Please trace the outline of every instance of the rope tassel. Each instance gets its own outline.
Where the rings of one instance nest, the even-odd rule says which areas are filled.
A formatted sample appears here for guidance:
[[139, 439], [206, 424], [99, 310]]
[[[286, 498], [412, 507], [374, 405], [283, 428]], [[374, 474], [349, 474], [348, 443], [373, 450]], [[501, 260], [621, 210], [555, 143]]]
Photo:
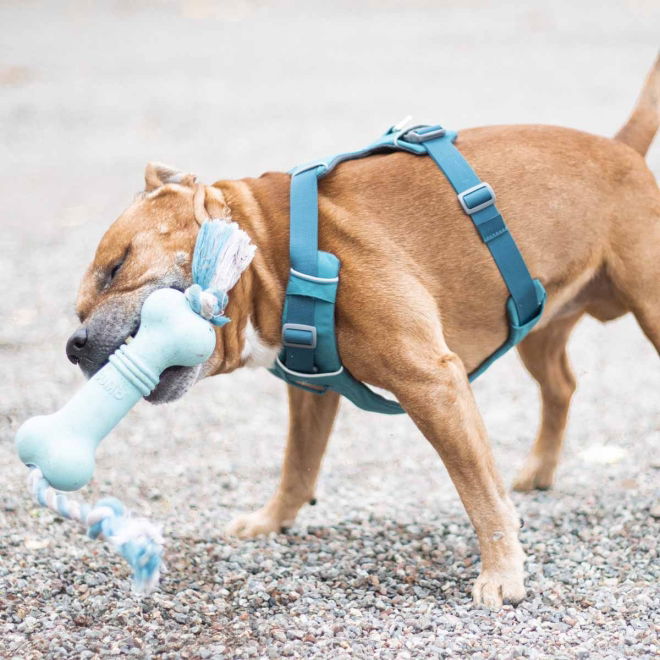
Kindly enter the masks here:
[[185, 295], [193, 311], [217, 326], [223, 326], [231, 320], [224, 315], [225, 308], [228, 303], [228, 292], [236, 283], [253, 258], [257, 247], [250, 242], [250, 238], [236, 223], [218, 219], [213, 219], [202, 224], [197, 239], [192, 264], [193, 285], [186, 290]]

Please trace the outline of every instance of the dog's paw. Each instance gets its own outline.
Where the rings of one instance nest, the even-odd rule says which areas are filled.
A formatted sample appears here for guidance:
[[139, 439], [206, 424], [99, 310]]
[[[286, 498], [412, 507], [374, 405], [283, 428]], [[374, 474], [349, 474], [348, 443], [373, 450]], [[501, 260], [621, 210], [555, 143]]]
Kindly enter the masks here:
[[245, 539], [268, 534], [272, 532], [281, 532], [292, 524], [294, 520], [284, 520], [281, 516], [277, 516], [270, 512], [268, 508], [264, 507], [254, 512], [237, 516], [227, 526], [225, 532], [230, 535]]
[[528, 492], [534, 490], [546, 490], [551, 488], [554, 481], [555, 469], [555, 465], [548, 462], [543, 462], [536, 457], [530, 456], [527, 460], [515, 479], [513, 483], [513, 490], [520, 492]]
[[526, 595], [523, 578], [520, 574], [515, 574], [485, 570], [480, 574], [475, 583], [472, 592], [473, 601], [475, 605], [483, 605], [490, 609], [495, 610], [499, 609], [505, 602], [516, 604], [523, 600]]

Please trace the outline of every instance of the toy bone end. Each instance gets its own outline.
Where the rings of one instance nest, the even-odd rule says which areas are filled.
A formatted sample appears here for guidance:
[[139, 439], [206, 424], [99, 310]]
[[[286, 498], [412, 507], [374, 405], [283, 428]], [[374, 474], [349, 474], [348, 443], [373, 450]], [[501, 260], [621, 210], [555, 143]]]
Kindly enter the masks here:
[[16, 444], [19, 456], [25, 465], [38, 467], [53, 488], [64, 491], [72, 491], [79, 490], [91, 480], [95, 466], [94, 453], [89, 445], [74, 438], [60, 438], [57, 443], [49, 442], [54, 430], [50, 416], [38, 416], [27, 420], [19, 429], [16, 436]]

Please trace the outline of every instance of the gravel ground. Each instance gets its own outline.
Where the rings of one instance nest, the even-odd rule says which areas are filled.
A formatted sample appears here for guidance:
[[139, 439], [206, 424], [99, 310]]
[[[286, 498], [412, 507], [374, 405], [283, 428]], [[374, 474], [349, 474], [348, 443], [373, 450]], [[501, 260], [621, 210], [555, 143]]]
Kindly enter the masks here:
[[[658, 657], [658, 587], [659, 361], [630, 317], [602, 326], [588, 319], [579, 326], [569, 347], [579, 382], [556, 490], [513, 498], [527, 523], [521, 535], [528, 554], [529, 600], [495, 613], [470, 607], [469, 589], [479, 570], [476, 540], [444, 468], [409, 420], [371, 415], [344, 404], [322, 472], [316, 507], [307, 507], [290, 533], [243, 543], [223, 537], [223, 526], [235, 515], [262, 505], [276, 486], [286, 424], [284, 387], [266, 373], [247, 372], [204, 382], [182, 401], [161, 408], [139, 405], [100, 450], [97, 476], [86, 496], [117, 493], [135, 510], [165, 524], [169, 570], [157, 595], [141, 599], [131, 596], [126, 567], [101, 544], [84, 539], [73, 526], [31, 506], [23, 489], [24, 469], [13, 456], [12, 437], [22, 419], [60, 406], [80, 385], [83, 377], [64, 360], [64, 341], [75, 325], [72, 310], [77, 283], [103, 230], [140, 188], [143, 164], [153, 158], [196, 171], [209, 180], [255, 174], [363, 143], [404, 114], [456, 127], [501, 122], [549, 122], [611, 135], [624, 120], [656, 49], [660, 23], [657, 2], [526, 3], [448, 2], [308, 3], [117, 2], [2, 3], [0, 7], [0, 281], [4, 292], [0, 301], [0, 464], [4, 487], [0, 496], [0, 655], [7, 657], [246, 657], [415, 658], [466, 655], [477, 658]], [[537, 391], [514, 355], [509, 355], [474, 386], [505, 478], [510, 482], [532, 439], [538, 416]], [[660, 149], [648, 155], [655, 173], [660, 172]]]

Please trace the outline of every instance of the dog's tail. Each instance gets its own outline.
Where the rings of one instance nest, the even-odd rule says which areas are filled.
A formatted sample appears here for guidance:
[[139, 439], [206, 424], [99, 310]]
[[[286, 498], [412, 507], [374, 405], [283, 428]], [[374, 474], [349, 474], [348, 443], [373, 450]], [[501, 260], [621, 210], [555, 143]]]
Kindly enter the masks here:
[[615, 139], [626, 144], [634, 149], [644, 157], [660, 125], [660, 55], [659, 55], [645, 82], [634, 109], [626, 124], [616, 134]]

